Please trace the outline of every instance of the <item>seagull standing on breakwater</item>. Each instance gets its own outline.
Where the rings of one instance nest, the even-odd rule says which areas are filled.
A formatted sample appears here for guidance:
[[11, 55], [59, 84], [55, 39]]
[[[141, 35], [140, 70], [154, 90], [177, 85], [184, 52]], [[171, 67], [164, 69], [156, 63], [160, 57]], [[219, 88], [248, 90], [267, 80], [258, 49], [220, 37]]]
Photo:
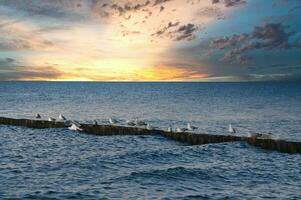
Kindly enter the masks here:
[[56, 120], [55, 118], [50, 117], [49, 116], [48, 121], [53, 122], [57, 121]]
[[172, 132], [172, 127], [170, 125], [167, 129], [167, 132]]
[[134, 120], [126, 120], [126, 124], [131, 126], [135, 126], [136, 125]]
[[235, 134], [236, 132], [236, 130], [231, 126], [233, 125], [229, 124], [229, 133], [231, 134]]
[[187, 128], [189, 131], [193, 131], [198, 129], [198, 127], [194, 126], [193, 126], [189, 123], [187, 123]]
[[147, 124], [146, 127], [147, 130], [154, 130], [158, 127], [155, 127], [149, 124]]
[[179, 133], [179, 132], [183, 132], [188, 131], [186, 130], [188, 129], [184, 128], [177, 127], [176, 131]]
[[59, 116], [59, 119], [65, 121], [66, 119], [61, 113]]
[[135, 120], [135, 125], [140, 126], [148, 125], [144, 122], [145, 121], [140, 120], [137, 118]]
[[118, 120], [111, 118], [109, 118], [109, 122], [110, 124], [114, 124], [118, 123]]
[[36, 119], [41, 119], [41, 116], [38, 112], [35, 116]]

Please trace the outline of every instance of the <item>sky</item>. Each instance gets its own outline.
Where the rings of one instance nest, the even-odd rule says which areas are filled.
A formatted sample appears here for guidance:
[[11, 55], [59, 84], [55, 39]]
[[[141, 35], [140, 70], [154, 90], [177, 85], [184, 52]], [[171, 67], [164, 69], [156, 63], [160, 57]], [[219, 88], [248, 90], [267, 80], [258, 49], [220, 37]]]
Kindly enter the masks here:
[[0, 81], [20, 80], [71, 81], [281, 81], [286, 80], [297, 81], [301, 80], [301, 0], [122, 0], [0, 0]]

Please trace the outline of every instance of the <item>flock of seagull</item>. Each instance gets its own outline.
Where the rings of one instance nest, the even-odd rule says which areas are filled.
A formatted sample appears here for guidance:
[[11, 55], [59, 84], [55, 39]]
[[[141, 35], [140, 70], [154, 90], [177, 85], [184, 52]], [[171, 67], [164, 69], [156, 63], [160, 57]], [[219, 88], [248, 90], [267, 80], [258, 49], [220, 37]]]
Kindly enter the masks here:
[[[58, 116], [59, 121], [63, 121], [68, 128], [69, 130], [78, 131], [83, 131], [83, 130], [80, 123], [74, 120], [67, 120], [67, 118], [61, 114]], [[130, 126], [144, 126], [148, 130], [155, 130], [159, 128], [157, 127], [156, 127], [144, 121], [137, 118], [136, 119], [126, 120], [125, 123]], [[188, 122], [186, 127], [176, 127], [176, 132], [182, 133], [185, 132], [190, 131], [194, 131], [198, 129], [198, 127], [191, 125], [192, 124]], [[272, 139], [272, 134], [270, 133], [264, 134], [266, 133], [253, 133], [248, 135], [249, 137], [253, 137], [263, 139]], [[112, 125], [116, 125], [121, 123], [123, 121], [112, 118], [109, 118], [108, 122]], [[229, 128], [228, 131], [230, 135], [235, 135], [236, 133], [236, 129], [231, 126], [233, 125], [229, 124]], [[42, 118], [40, 114], [38, 112], [35, 116], [36, 119], [40, 119]], [[49, 116], [48, 121], [54, 122], [57, 120], [54, 118], [50, 117]], [[169, 126], [166, 131], [169, 132], [173, 132], [173, 130], [171, 126]], [[96, 120], [92, 120], [94, 125], [98, 125], [98, 123]]]
[[[155, 130], [159, 128], [157, 127], [156, 127], [144, 121], [137, 118], [136, 119], [126, 120], [125, 123], [130, 126], [146, 126], [144, 127], [148, 130]], [[68, 125], [68, 129], [78, 131], [82, 131], [84, 130], [80, 128], [81, 126], [79, 122], [72, 120], [67, 120], [67, 118], [61, 114], [60, 114], [58, 118], [59, 120], [65, 122], [66, 125]], [[198, 127], [196, 126], [191, 125], [191, 123], [187, 123], [187, 126], [185, 127], [176, 127], [176, 132], [181, 132], [194, 131], [198, 129]], [[123, 121], [119, 120], [113, 118], [109, 118], [108, 121], [111, 125], [117, 125], [117, 124], [122, 122]], [[229, 132], [230, 134], [234, 134], [237, 132], [236, 131], [232, 126], [230, 123], [229, 128]], [[56, 120], [55, 118], [49, 117], [48, 116], [48, 121], [55, 122]], [[40, 114], [38, 112], [35, 116], [36, 119], [40, 119], [42, 118]], [[173, 130], [171, 126], [169, 126], [166, 131], [168, 132], [172, 132]], [[97, 121], [93, 119], [93, 123], [94, 125], [98, 125]]]

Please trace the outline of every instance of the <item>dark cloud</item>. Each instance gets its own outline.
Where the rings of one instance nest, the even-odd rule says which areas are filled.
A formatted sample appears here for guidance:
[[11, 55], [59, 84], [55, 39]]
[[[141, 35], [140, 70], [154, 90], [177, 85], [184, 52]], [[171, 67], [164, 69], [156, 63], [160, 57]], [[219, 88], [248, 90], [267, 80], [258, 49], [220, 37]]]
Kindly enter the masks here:
[[5, 65], [13, 63], [15, 60], [16, 59], [10, 58], [6, 58], [4, 59], [0, 59], [0, 67], [2, 66], [6, 66]]
[[3, 59], [4, 58], [1, 59], [0, 57], [0, 67], [5, 67], [9, 65], [12, 65], [14, 63], [15, 59], [11, 58], [7, 58]]
[[[152, 36], [160, 36], [158, 37], [164, 36], [169, 38], [175, 41], [179, 41], [183, 40], [190, 41], [195, 39], [196, 37], [195, 33], [198, 29], [198, 27], [194, 24], [188, 24], [179, 26], [180, 23], [178, 22], [174, 22], [176, 23], [169, 22], [168, 25], [160, 29], [155, 33], [152, 34]], [[176, 28], [177, 27], [179, 28]]]
[[227, 7], [230, 7], [244, 4], [247, 2], [244, 0], [212, 0], [212, 4], [222, 3], [223, 4]]
[[93, 6], [93, 10], [97, 12], [104, 12], [113, 14], [116, 13], [117, 12], [120, 16], [124, 15], [129, 12], [137, 11], [141, 11], [139, 10], [149, 13], [151, 13], [150, 8], [156, 6], [160, 6], [160, 12], [162, 12], [163, 11], [165, 7], [162, 4], [172, 1], [172, 0], [147, 0], [143, 3], [136, 3], [138, 4], [126, 3], [124, 4], [115, 2], [111, 4], [109, 3], [102, 3], [101, 6], [99, 2], [94, 2], [92, 8]]
[[200, 17], [207, 17], [216, 18], [220, 18], [224, 17], [222, 12], [220, 8], [214, 7], [203, 7], [205, 8], [201, 8], [199, 14]]
[[25, 50], [42, 49], [52, 47], [55, 45], [50, 41], [46, 40], [41, 40], [31, 41], [31, 39], [29, 38], [18, 38], [14, 39], [10, 39], [0, 40], [0, 51], [14, 51]]
[[160, 12], [162, 12], [165, 8], [166, 7], [162, 6], [161, 5], [159, 13]]
[[300, 42], [297, 40], [290, 42], [290, 38], [295, 35], [295, 32], [289, 32], [285, 29], [289, 28], [280, 23], [268, 23], [270, 24], [265, 24], [261, 26], [256, 26], [251, 33], [245, 33], [238, 35], [236, 34], [230, 37], [219, 38], [212, 40], [210, 46], [216, 48], [221, 49], [225, 49], [227, 50], [224, 55], [223, 60], [236, 62], [241, 63], [247, 63], [251, 58], [243, 54], [247, 51], [257, 49], [272, 50], [279, 49], [300, 48], [301, 46]]
[[124, 4], [112, 3], [114, 4], [103, 3], [100, 8], [101, 9], [95, 9], [95, 5], [93, 10], [95, 10], [98, 12], [103, 11], [101, 10], [106, 10], [106, 13], [110, 13], [112, 11], [117, 12], [120, 16], [124, 15], [128, 12], [137, 11], [142, 10], [146, 12], [151, 12], [147, 9], [144, 8], [148, 8], [146, 7], [150, 6], [151, 2], [148, 0], [147, 0], [143, 3], [138, 3], [133, 5], [129, 3]]
[[62, 73], [54, 67], [52, 66], [45, 67], [41, 68], [36, 66], [19, 66], [18, 64], [18, 60], [11, 58], [7, 57], [9, 58], [0, 58], [0, 81], [18, 80], [31, 79], [54, 79], [60, 77]]
[[62, 74], [61, 72], [54, 67], [50, 66], [41, 68], [34, 66], [20, 66], [10, 65], [12, 66], [1, 67], [0, 70], [0, 81], [20, 80], [30, 80], [51, 79], [55, 79], [59, 78]]
[[23, 15], [22, 17], [33, 16], [40, 16], [58, 18], [64, 18], [75, 17], [75, 13], [71, 12], [72, 8], [76, 8], [77, 3], [74, 1], [67, 0], [63, 1], [55, 0], [45, 0], [37, 2], [36, 0], [1, 0], [0, 2], [0, 6], [6, 8], [15, 10], [24, 14]]
[[9, 63], [11, 63], [15, 61], [13, 58], [6, 58], [6, 61]]
[[171, 0], [155, 0], [153, 4], [153, 6], [155, 6], [163, 4], [167, 2], [173, 1]]
[[152, 36], [160, 36], [164, 34], [164, 32], [165, 34], [167, 30], [173, 27], [175, 27], [179, 25], [181, 23], [177, 22], [173, 23], [174, 22], [170, 22], [167, 24], [168, 25], [158, 30], [156, 33], [152, 34]]
[[29, 42], [25, 40], [19, 39], [14, 39], [10, 40], [1, 40], [0, 43], [0, 50], [5, 51], [17, 50], [30, 49], [30, 47], [31, 47]]
[[188, 25], [183, 25], [178, 28], [175, 32], [175, 35], [174, 40], [178, 41], [185, 40], [190, 41], [195, 39], [196, 37], [197, 36], [193, 33], [198, 30], [198, 29], [195, 24], [186, 24]]

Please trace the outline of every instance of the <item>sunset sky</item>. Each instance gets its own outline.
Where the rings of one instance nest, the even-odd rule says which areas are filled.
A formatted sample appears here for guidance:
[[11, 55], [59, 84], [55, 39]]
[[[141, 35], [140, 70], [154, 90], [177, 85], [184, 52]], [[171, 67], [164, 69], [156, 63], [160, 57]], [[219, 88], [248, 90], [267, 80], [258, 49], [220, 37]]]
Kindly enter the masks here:
[[301, 80], [301, 0], [135, 0], [0, 0], [0, 80], [98, 81], [250, 81], [273, 80]]

